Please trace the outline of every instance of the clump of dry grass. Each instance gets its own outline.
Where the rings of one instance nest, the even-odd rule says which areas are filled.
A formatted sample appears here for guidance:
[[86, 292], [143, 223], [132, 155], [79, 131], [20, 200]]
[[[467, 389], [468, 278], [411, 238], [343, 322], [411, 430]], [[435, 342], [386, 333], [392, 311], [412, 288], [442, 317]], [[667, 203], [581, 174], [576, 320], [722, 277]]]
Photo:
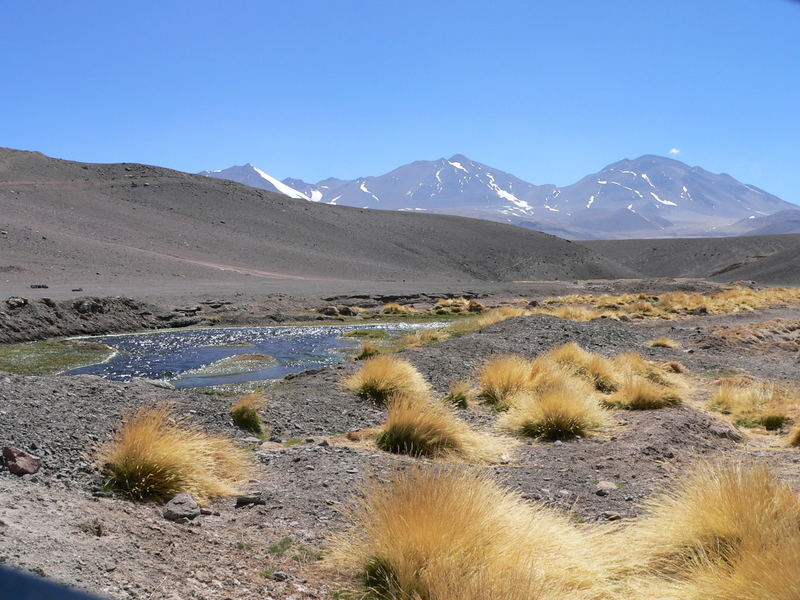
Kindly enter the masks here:
[[505, 448], [498, 439], [475, 430], [457, 418], [447, 406], [420, 395], [402, 395], [393, 397], [389, 402], [387, 421], [376, 438], [377, 447], [389, 452], [420, 457], [438, 458], [445, 457], [491, 462], [499, 459]]
[[620, 389], [609, 397], [602, 400], [606, 406], [631, 410], [643, 410], [658, 409], [679, 404], [681, 400], [681, 393], [674, 388], [656, 383], [636, 374], [629, 374], [625, 378]]
[[404, 359], [390, 355], [379, 355], [367, 360], [357, 372], [345, 380], [345, 386], [351, 391], [363, 397], [368, 398], [378, 403], [384, 403], [394, 395], [403, 394], [426, 394], [429, 390], [429, 385], [413, 365]]
[[[644, 514], [624, 532], [619, 541], [620, 568], [637, 584], [638, 597], [683, 598], [718, 600], [788, 600], [799, 597], [800, 588], [800, 500], [788, 486], [777, 481], [765, 466], [739, 463], [701, 463], [672, 485], [668, 491], [647, 501]], [[671, 593], [663, 594], [665, 589], [673, 588]]]
[[649, 341], [648, 344], [651, 347], [657, 347], [673, 349], [678, 349], [681, 347], [678, 342], [666, 336], [662, 336]]
[[266, 399], [262, 393], [254, 392], [243, 395], [231, 408], [231, 415], [235, 424], [243, 429], [250, 431], [258, 435], [263, 434], [264, 429], [263, 422], [258, 412], [266, 404]]
[[411, 306], [403, 305], [396, 303], [389, 303], [384, 305], [381, 311], [383, 314], [392, 315], [406, 315], [411, 314], [416, 312]]
[[398, 341], [399, 348], [412, 348], [421, 347], [447, 339], [449, 336], [446, 330], [442, 329], [422, 329], [413, 333], [407, 334], [401, 337]]
[[211, 434], [180, 423], [172, 422], [169, 408], [165, 406], [142, 408], [132, 415], [109, 444], [101, 450], [99, 457], [110, 486], [134, 499], [147, 499], [165, 501], [182, 492], [190, 493], [200, 502], [212, 497], [238, 494], [237, 485], [248, 479], [251, 469], [247, 456], [226, 437]]
[[569, 368], [577, 375], [587, 380], [599, 391], [606, 393], [615, 391], [620, 385], [619, 377], [611, 361], [600, 355], [588, 352], [575, 343], [569, 343], [553, 349], [533, 362], [534, 370], [545, 361], [553, 361]]
[[448, 468], [416, 469], [392, 475], [389, 482], [371, 482], [346, 514], [352, 520], [353, 528], [335, 540], [329, 560], [335, 565], [357, 574], [373, 596], [381, 598], [441, 600], [502, 598], [509, 600], [562, 600], [588, 597], [583, 595], [601, 580], [604, 570], [598, 553], [592, 551], [594, 539], [556, 513], [539, 506], [529, 504], [477, 471]]
[[448, 394], [445, 396], [444, 401], [449, 404], [464, 409], [468, 408], [469, 404], [473, 399], [475, 395], [475, 391], [468, 381], [458, 381], [451, 383]]
[[488, 402], [499, 408], [505, 408], [510, 397], [531, 389], [531, 370], [530, 363], [521, 357], [514, 355], [504, 355], [490, 360], [484, 365], [478, 376], [481, 396]]
[[514, 317], [527, 316], [533, 314], [531, 311], [518, 307], [510, 306], [502, 306], [497, 308], [491, 309], [471, 317], [460, 320], [449, 326], [447, 330], [451, 335], [458, 336], [470, 333], [478, 330]]
[[746, 427], [763, 426], [768, 430], [779, 430], [798, 410], [800, 403], [800, 393], [793, 387], [773, 381], [758, 381], [748, 377], [730, 377], [720, 381], [715, 394], [710, 403], [711, 407], [718, 411], [731, 416], [735, 424]]
[[793, 446], [800, 446], [800, 422], [794, 426], [789, 435], [787, 439], [788, 445]]
[[581, 380], [572, 377], [544, 387], [535, 393], [525, 393], [514, 397], [508, 412], [502, 415], [499, 422], [500, 427], [519, 435], [555, 440], [581, 436], [602, 426], [605, 421], [605, 415], [592, 389]]
[[362, 345], [358, 353], [353, 357], [357, 360], [364, 360], [375, 356], [381, 354], [382, 350], [378, 345], [373, 342], [369, 340], [365, 340]]

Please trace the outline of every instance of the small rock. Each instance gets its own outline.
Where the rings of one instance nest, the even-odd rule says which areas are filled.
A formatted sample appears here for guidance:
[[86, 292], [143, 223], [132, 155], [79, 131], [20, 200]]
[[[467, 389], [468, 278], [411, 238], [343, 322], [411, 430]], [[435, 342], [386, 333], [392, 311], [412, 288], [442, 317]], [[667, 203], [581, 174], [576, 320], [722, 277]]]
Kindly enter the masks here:
[[192, 496], [186, 493], [182, 493], [177, 495], [164, 506], [163, 515], [165, 519], [180, 522], [186, 522], [199, 516], [201, 513], [200, 507]]
[[321, 447], [326, 447], [330, 446], [329, 442], [326, 440], [323, 440], [317, 444]]
[[607, 491], [614, 490], [618, 489], [618, 485], [612, 481], [604, 480], [600, 480], [596, 485], [596, 489], [603, 489]]
[[241, 495], [236, 497], [236, 508], [252, 505], [265, 505], [266, 501], [260, 496], [254, 495]]
[[6, 465], [10, 472], [19, 475], [32, 475], [38, 472], [41, 465], [41, 458], [28, 453], [18, 448], [10, 446], [7, 446], [2, 449], [2, 455]]
[[563, 445], [563, 442], [561, 440], [557, 440], [552, 444], [555, 446], [559, 446]]
[[279, 571], [275, 571], [272, 575], [272, 579], [276, 581], [285, 581], [289, 579], [290, 578], [289, 574], [283, 571], [277, 570]]
[[606, 520], [613, 521], [620, 520], [622, 517], [619, 513], [611, 511], [605, 511], [601, 513], [602, 518], [603, 516]]
[[11, 297], [6, 300], [6, 304], [10, 309], [14, 309], [21, 308], [27, 305], [29, 301], [25, 298], [19, 297]]
[[338, 307], [338, 313], [343, 316], [357, 316], [358, 314], [359, 313], [349, 306], [340, 306], [342, 307]]
[[318, 312], [323, 315], [330, 316], [339, 316], [340, 313], [336, 306], [326, 306], [318, 309]]
[[49, 287], [48, 285], [44, 284], [32, 284], [31, 283], [30, 288], [35, 289], [48, 289]]

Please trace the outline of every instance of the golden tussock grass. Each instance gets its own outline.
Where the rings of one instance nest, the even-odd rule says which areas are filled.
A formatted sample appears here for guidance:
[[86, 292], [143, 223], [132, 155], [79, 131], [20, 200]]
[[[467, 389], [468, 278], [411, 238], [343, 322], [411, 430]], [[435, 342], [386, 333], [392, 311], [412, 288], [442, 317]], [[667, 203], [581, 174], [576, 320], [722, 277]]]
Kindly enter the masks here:
[[590, 431], [600, 428], [606, 422], [605, 413], [598, 401], [594, 390], [581, 380], [573, 377], [540, 388], [535, 392], [523, 393], [512, 398], [510, 409], [499, 418], [499, 427], [519, 435], [554, 440], [582, 436]]
[[422, 376], [412, 364], [406, 360], [393, 355], [379, 355], [367, 360], [357, 372], [345, 380], [345, 385], [347, 389], [363, 397], [368, 398], [378, 403], [384, 403], [393, 396], [399, 394], [426, 394], [429, 390], [429, 386]]
[[681, 394], [677, 389], [656, 383], [640, 375], [630, 374], [625, 377], [619, 390], [602, 401], [606, 406], [631, 410], [644, 410], [657, 409], [676, 405], [681, 402]]
[[483, 367], [478, 376], [481, 396], [488, 402], [499, 408], [505, 407], [512, 396], [531, 389], [531, 367], [529, 361], [515, 355], [504, 355], [489, 360]]
[[548, 298], [543, 301], [544, 313], [556, 306], [569, 306], [588, 309], [603, 309], [607, 315], [636, 314], [648, 317], [675, 318], [675, 316], [700, 312], [718, 314], [748, 311], [779, 305], [800, 302], [800, 288], [768, 288], [757, 290], [739, 286], [732, 286], [713, 293], [702, 294], [695, 292], [672, 292], [656, 295], [626, 293], [617, 295], [604, 294], [600, 296], [575, 294]]
[[413, 307], [399, 304], [397, 303], [389, 303], [384, 305], [381, 311], [383, 314], [394, 315], [404, 315], [411, 314], [416, 312]]
[[491, 462], [499, 460], [508, 449], [508, 444], [490, 435], [474, 430], [456, 416], [451, 408], [442, 403], [431, 401], [428, 397], [420, 395], [402, 395], [393, 397], [389, 402], [387, 420], [376, 438], [377, 447], [389, 452], [420, 457], [460, 459]]
[[793, 427], [788, 436], [787, 441], [788, 445], [793, 446], [800, 446], [800, 422]]
[[413, 333], [407, 334], [401, 337], [398, 341], [398, 346], [402, 348], [412, 348], [421, 347], [447, 339], [449, 335], [445, 329], [422, 329]]
[[500, 306], [458, 321], [449, 326], [446, 330], [452, 335], [464, 335], [503, 321], [511, 318], [523, 316], [528, 316], [532, 314], [529, 310], [523, 308], [511, 306]]
[[193, 427], [172, 421], [168, 406], [140, 408], [121, 428], [113, 440], [101, 450], [99, 457], [110, 486], [134, 499], [168, 500], [178, 493], [190, 493], [201, 503], [212, 497], [232, 495], [238, 493], [237, 486], [249, 478], [252, 468], [245, 453], [236, 447], [230, 439], [205, 432]]
[[378, 355], [382, 353], [381, 347], [369, 340], [365, 340], [362, 345], [358, 353], [353, 357], [357, 360], [364, 360]]
[[465, 312], [476, 313], [482, 312], [487, 309], [484, 305], [475, 299], [470, 299], [468, 300], [462, 297], [456, 298], [442, 298], [438, 300], [435, 306], [435, 310], [456, 313], [461, 313]]
[[575, 343], [568, 343], [553, 349], [536, 359], [533, 364], [534, 370], [543, 362], [552, 361], [566, 366], [579, 376], [589, 381], [597, 390], [605, 393], [614, 391], [618, 388], [620, 383], [619, 378], [611, 361], [601, 355], [588, 352]]
[[553, 511], [528, 503], [477, 471], [453, 468], [429, 467], [394, 474], [388, 482], [371, 482], [363, 491], [362, 497], [345, 512], [354, 525], [349, 531], [335, 539], [329, 561], [334, 565], [358, 576], [373, 596], [381, 598], [443, 600], [500, 598], [514, 600], [582, 598], [602, 577], [604, 566], [592, 550], [594, 541], [588, 533]]
[[710, 404], [713, 409], [730, 416], [737, 425], [748, 427], [763, 426], [769, 430], [779, 429], [792, 417], [797, 415], [800, 404], [800, 390], [793, 386], [773, 381], [758, 381], [748, 377], [729, 377], [720, 381]]
[[631, 587], [636, 589], [635, 597], [713, 600], [789, 600], [800, 596], [800, 500], [788, 486], [776, 480], [764, 465], [729, 463], [699, 463], [686, 475], [676, 480], [667, 492], [657, 495], [645, 503], [645, 514], [622, 531], [616, 544], [620, 559], [618, 569], [629, 578]]
[[240, 427], [259, 435], [263, 433], [264, 429], [263, 422], [258, 412], [266, 404], [266, 398], [262, 393], [256, 392], [243, 395], [231, 408], [231, 415], [235, 424]]
[[678, 349], [681, 347], [678, 342], [666, 336], [662, 336], [649, 341], [648, 344], [651, 347], [658, 347], [674, 349]]
[[468, 381], [456, 381], [451, 384], [448, 393], [444, 399], [445, 402], [459, 408], [466, 409], [476, 396], [477, 392]]

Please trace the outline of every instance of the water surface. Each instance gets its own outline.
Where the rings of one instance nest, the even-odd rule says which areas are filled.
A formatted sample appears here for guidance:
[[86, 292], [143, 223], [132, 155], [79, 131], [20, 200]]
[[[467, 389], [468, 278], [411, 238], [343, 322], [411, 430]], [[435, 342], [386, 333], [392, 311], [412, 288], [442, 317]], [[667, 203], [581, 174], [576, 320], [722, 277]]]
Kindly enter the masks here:
[[[255, 381], [279, 379], [290, 373], [336, 364], [346, 360], [348, 351], [359, 347], [361, 343], [359, 339], [342, 337], [347, 331], [381, 329], [396, 335], [419, 329], [442, 327], [445, 323], [402, 323], [224, 328], [197, 329], [86, 338], [106, 344], [116, 350], [116, 354], [105, 362], [70, 370], [66, 374], [93, 374], [117, 380], [126, 380], [135, 377], [168, 381], [179, 388], [200, 387], [235, 384]], [[222, 370], [213, 368], [215, 362], [241, 354], [260, 354], [275, 358], [253, 371], [254, 361], [242, 361], [248, 370], [234, 373], [228, 368]]]

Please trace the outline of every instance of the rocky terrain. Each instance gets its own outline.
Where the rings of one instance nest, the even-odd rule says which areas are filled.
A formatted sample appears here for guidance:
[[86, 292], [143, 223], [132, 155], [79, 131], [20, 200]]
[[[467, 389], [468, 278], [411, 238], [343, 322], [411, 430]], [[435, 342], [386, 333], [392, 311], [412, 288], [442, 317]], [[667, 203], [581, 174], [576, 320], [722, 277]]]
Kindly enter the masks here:
[[[270, 391], [268, 403], [262, 414], [272, 433], [265, 443], [234, 427], [229, 416], [231, 398], [196, 390], [174, 391], [139, 379], [125, 384], [88, 376], [69, 377], [0, 375], [0, 444], [25, 450], [43, 459], [39, 473], [23, 476], [0, 470], [0, 562], [113, 598], [346, 598], [352, 582], [322, 565], [328, 539], [347, 525], [340, 511], [365, 481], [426, 461], [380, 452], [370, 441], [352, 441], [344, 434], [382, 424], [386, 410], [343, 389], [341, 380], [358, 367], [357, 362], [289, 377]], [[728, 455], [766, 460], [799, 490], [798, 452], [779, 449], [774, 438], [738, 429], [704, 407], [712, 381], [722, 373], [747, 372], [755, 376], [796, 380], [798, 353], [776, 353], [730, 343], [720, 331], [755, 329], [761, 321], [800, 320], [798, 307], [779, 307], [769, 310], [728, 315], [700, 315], [676, 321], [619, 322], [610, 318], [578, 323], [544, 315], [511, 319], [461, 337], [403, 352], [442, 396], [454, 379], [472, 378], [489, 357], [511, 352], [530, 358], [569, 340], [606, 355], [635, 350], [652, 360], [684, 363], [694, 391], [683, 406], [647, 411], [614, 411], [608, 429], [578, 440], [559, 442], [520, 441], [507, 462], [484, 468], [530, 499], [556, 506], [582, 521], [600, 523], [637, 516], [641, 501], [666, 484], [670, 473], [700, 458]], [[134, 503], [105, 491], [95, 455], [129, 412], [143, 404], [169, 401], [187, 420], [211, 431], [229, 434], [251, 453], [257, 473], [241, 492], [248, 498], [215, 500], [201, 515], [185, 523], [164, 519], [162, 507], [151, 503]], [[476, 427], [492, 431], [497, 415], [479, 403], [458, 414]], [[650, 348], [646, 341], [663, 334], [681, 343], [682, 349]]]

